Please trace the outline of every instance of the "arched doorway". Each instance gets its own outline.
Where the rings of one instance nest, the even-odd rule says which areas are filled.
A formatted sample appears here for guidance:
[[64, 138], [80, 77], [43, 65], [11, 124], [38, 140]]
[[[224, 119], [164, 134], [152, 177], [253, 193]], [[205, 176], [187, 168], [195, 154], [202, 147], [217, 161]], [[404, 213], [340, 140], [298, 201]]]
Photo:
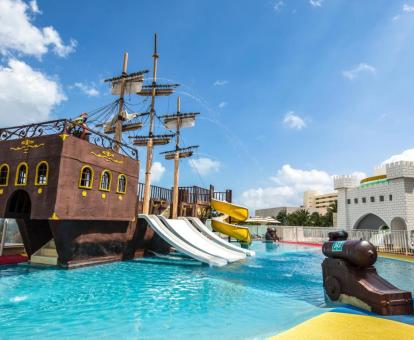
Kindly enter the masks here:
[[370, 213], [369, 213], [360, 218], [354, 225], [354, 229], [364, 229], [373, 230], [386, 229], [387, 227], [387, 223], [377, 215]]
[[396, 217], [392, 219], [391, 224], [391, 230], [396, 231], [405, 231], [407, 230], [407, 226], [405, 221], [403, 218], [399, 217]]
[[27, 253], [30, 257], [34, 253], [50, 240], [53, 238], [49, 225], [48, 220], [33, 220], [30, 218], [31, 212], [31, 200], [29, 194], [24, 190], [16, 190], [10, 197], [7, 203], [5, 217], [15, 219], [19, 229]]
[[392, 242], [393, 248], [405, 251], [407, 251], [408, 247], [411, 246], [411, 241], [412, 243], [411, 237], [412, 236], [407, 233], [407, 225], [404, 219], [400, 217], [396, 217], [391, 220]]
[[18, 190], [12, 194], [8, 201], [6, 209], [6, 218], [27, 218], [30, 216], [31, 208], [31, 201], [29, 195], [26, 191], [22, 190]]

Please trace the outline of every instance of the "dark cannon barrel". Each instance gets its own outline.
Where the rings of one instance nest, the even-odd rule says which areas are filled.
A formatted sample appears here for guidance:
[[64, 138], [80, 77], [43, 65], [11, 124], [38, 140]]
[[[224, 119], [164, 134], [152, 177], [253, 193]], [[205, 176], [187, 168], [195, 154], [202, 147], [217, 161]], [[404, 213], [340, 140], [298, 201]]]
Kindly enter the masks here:
[[330, 232], [328, 233], [329, 241], [340, 241], [347, 240], [348, 238], [348, 234], [345, 230], [341, 230], [341, 231]]
[[336, 258], [345, 260], [354, 265], [358, 267], [367, 267], [373, 265], [376, 261], [377, 257], [377, 253], [376, 249], [374, 245], [367, 241], [359, 240], [348, 240], [346, 241], [328, 241], [323, 244], [322, 251], [324, 255], [330, 258]]

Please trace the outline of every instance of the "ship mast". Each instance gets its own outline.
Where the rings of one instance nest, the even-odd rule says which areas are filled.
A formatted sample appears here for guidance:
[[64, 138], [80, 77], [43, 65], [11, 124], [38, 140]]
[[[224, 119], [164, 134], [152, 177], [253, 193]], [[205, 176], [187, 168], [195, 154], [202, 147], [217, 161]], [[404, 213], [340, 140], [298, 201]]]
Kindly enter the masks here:
[[120, 144], [119, 144], [122, 140], [122, 122], [125, 118], [124, 108], [124, 104], [125, 82], [125, 78], [127, 74], [128, 54], [127, 52], [124, 53], [123, 66], [120, 94], [119, 103], [119, 109], [117, 118], [115, 124], [115, 138], [114, 138], [116, 142], [114, 146], [114, 151], [118, 152], [119, 150]]
[[143, 203], [143, 213], [148, 215], [149, 211], [150, 192], [151, 176], [151, 172], [153, 153], [153, 136], [154, 126], [155, 104], [156, 91], [157, 73], [158, 57], [157, 50], [157, 34], [155, 34], [154, 39], [153, 67], [153, 75], [151, 101], [149, 133], [149, 138], [147, 146], [146, 168], [145, 175], [145, 181]]
[[[119, 152], [120, 144], [122, 141], [122, 133], [125, 131], [131, 131], [136, 130], [142, 127], [142, 122], [127, 122], [127, 117], [124, 99], [125, 93], [131, 94], [139, 92], [142, 88], [142, 84], [144, 80], [144, 74], [149, 72], [146, 70], [140, 71], [128, 74], [127, 72], [128, 58], [128, 53], [124, 52], [123, 62], [122, 75], [108, 79], [103, 82], [110, 82], [112, 86], [112, 95], [119, 95], [118, 104], [118, 112], [114, 114], [112, 120], [103, 124], [96, 125], [103, 127], [106, 134], [114, 134], [114, 138], [115, 142], [112, 149], [116, 152]], [[149, 113], [136, 113], [130, 116], [133, 118], [144, 115]]]
[[167, 128], [171, 128], [175, 127], [175, 149], [171, 151], [162, 152], [167, 160], [174, 160], [174, 172], [172, 217], [173, 219], [177, 218], [178, 214], [178, 196], [179, 174], [179, 164], [180, 158], [184, 158], [191, 157], [194, 151], [199, 146], [192, 146], [184, 148], [180, 148], [180, 128], [193, 127], [195, 123], [195, 116], [200, 113], [181, 113], [181, 101], [179, 96], [177, 99], [177, 113], [172, 115], [166, 115], [159, 118], [163, 119], [164, 124]]
[[147, 151], [145, 177], [144, 189], [143, 206], [142, 210], [145, 215], [149, 213], [151, 182], [151, 172], [153, 157], [153, 147], [159, 145], [164, 145], [169, 143], [174, 134], [154, 135], [154, 122], [156, 114], [155, 107], [155, 98], [158, 96], [169, 96], [174, 92], [174, 88], [178, 86], [178, 84], [157, 84], [157, 76], [158, 60], [159, 56], [157, 50], [157, 34], [155, 34], [154, 39], [153, 66], [153, 79], [151, 84], [143, 86], [141, 91], [136, 94], [143, 96], [151, 96], [151, 103], [149, 115], [149, 131], [147, 136], [136, 136], [130, 137], [134, 139], [133, 144], [140, 146], [147, 146]]

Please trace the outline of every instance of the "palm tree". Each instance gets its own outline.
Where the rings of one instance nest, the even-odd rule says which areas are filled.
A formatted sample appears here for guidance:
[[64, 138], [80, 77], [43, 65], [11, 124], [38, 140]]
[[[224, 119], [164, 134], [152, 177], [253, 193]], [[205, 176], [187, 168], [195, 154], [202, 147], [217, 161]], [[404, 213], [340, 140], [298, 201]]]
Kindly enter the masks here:
[[327, 209], [327, 212], [336, 213], [337, 213], [337, 200], [336, 200], [332, 203], [331, 203]]
[[309, 224], [312, 226], [321, 226], [322, 224], [322, 217], [318, 212], [314, 212], [310, 215]]
[[288, 221], [289, 225], [294, 226], [305, 226], [309, 224], [310, 220], [310, 215], [308, 210], [302, 209], [300, 209], [296, 211], [295, 212], [288, 215]]

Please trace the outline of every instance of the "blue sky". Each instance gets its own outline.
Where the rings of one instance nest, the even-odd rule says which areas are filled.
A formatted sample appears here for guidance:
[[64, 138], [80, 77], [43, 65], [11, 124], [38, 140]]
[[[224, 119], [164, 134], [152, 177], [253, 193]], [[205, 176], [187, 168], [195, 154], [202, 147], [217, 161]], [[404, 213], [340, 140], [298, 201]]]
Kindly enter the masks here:
[[[413, 158], [414, 95], [414, 1], [356, 0], [210, 1], [125, 1], [121, 2], [111, 1], [22, 1], [0, 0], [0, 114], [2, 125], [59, 117], [73, 117], [82, 111], [90, 111], [114, 100], [102, 80], [120, 72], [123, 52], [129, 51], [129, 71], [151, 69], [152, 40], [154, 31], [159, 35], [159, 77], [182, 84], [176, 93], [182, 96], [182, 111], [201, 111], [196, 128], [183, 131], [185, 145], [199, 144], [200, 148], [192, 167], [186, 160], [181, 163], [181, 184], [208, 186], [211, 182], [219, 189], [232, 188], [235, 192], [235, 199], [251, 208], [299, 204], [304, 190], [330, 191], [332, 184], [331, 175], [358, 172], [370, 174], [373, 167], [394, 156], [393, 160]], [[172, 186], [172, 164], [156, 154], [157, 185]], [[159, 100], [157, 114], [174, 112], [176, 96]], [[141, 98], [129, 97], [130, 102], [139, 103]], [[141, 150], [141, 162], [145, 161], [145, 153]]]

